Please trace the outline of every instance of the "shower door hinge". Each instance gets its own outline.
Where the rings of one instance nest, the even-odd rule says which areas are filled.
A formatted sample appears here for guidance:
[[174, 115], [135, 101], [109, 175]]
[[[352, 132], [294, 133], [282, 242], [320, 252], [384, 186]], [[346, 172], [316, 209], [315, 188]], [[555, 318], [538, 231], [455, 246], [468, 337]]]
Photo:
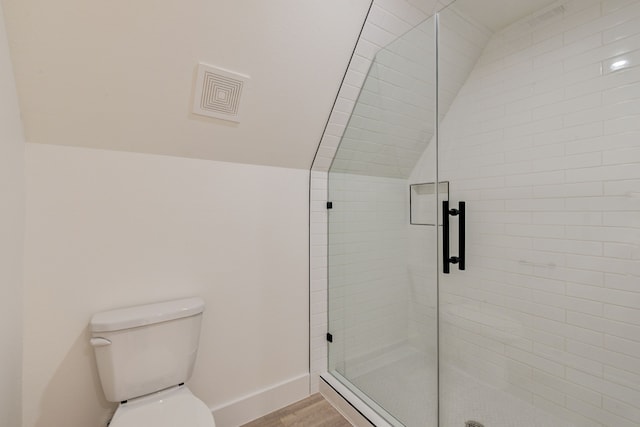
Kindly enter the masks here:
[[328, 209], [332, 209], [333, 207], [333, 203], [329, 201], [326, 204], [326, 208]]
[[333, 343], [333, 337], [331, 333], [327, 333], [326, 336], [327, 341], [331, 343], [332, 341]]

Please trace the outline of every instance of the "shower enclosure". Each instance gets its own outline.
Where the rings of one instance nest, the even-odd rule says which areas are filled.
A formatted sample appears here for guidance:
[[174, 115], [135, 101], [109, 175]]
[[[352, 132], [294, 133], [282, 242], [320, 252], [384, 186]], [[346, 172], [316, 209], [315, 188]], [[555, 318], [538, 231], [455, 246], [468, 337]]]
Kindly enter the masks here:
[[[393, 426], [461, 426], [640, 427], [640, 0], [620, 0], [548, 2], [505, 25], [483, 22], [477, 1], [457, 0], [376, 52], [328, 173], [328, 378], [345, 386], [357, 399]], [[490, 1], [485, 7], [499, 7], [500, 1]]]

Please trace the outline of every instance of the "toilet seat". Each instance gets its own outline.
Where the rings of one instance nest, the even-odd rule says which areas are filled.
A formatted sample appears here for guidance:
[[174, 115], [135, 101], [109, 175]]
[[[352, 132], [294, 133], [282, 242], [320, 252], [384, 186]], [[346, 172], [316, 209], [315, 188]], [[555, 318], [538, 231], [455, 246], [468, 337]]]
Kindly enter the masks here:
[[215, 427], [215, 423], [211, 412], [205, 404], [194, 396], [186, 386], [179, 386], [147, 396], [135, 399], [120, 405], [108, 427]]

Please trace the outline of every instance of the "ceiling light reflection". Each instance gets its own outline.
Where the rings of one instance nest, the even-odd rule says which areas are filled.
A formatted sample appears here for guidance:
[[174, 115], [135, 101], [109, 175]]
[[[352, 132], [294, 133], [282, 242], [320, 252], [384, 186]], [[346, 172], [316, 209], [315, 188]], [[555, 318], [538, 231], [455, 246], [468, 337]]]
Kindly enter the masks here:
[[624, 59], [623, 60], [619, 60], [612, 63], [609, 68], [610, 68], [611, 71], [616, 71], [626, 67], [629, 63], [629, 61]]

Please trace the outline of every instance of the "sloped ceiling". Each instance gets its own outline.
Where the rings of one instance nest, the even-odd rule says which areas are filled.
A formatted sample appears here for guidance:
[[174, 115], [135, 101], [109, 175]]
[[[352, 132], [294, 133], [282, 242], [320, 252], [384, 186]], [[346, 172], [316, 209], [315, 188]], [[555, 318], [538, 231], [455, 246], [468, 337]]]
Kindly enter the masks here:
[[483, 26], [476, 24], [457, 12], [453, 7], [443, 12], [439, 21], [438, 50], [440, 77], [436, 88], [436, 42], [434, 20], [430, 19], [415, 27], [378, 52], [367, 76], [331, 167], [332, 172], [348, 173], [393, 178], [408, 178], [422, 154], [433, 140], [436, 116], [436, 90], [438, 94], [438, 114], [443, 118], [482, 52], [492, 33]]
[[[195, 0], [173, 1], [141, 0], [3, 0], [22, 113], [28, 142], [78, 146], [297, 168], [309, 167], [356, 40], [370, 4], [369, 0], [334, 0], [312, 1], [288, 0]], [[238, 124], [190, 114], [197, 62], [203, 62], [251, 76], [251, 88], [243, 97], [242, 121]]]
[[[410, 30], [378, 52], [363, 85], [361, 92], [330, 168], [332, 172], [346, 173], [395, 178], [408, 178], [421, 156], [433, 139], [435, 127], [435, 77], [434, 26], [432, 20], [428, 19]], [[427, 15], [433, 11], [440, 11], [438, 43], [439, 47], [438, 109], [439, 119], [443, 119], [486, 45], [494, 33], [532, 13], [551, 4], [557, 0], [417, 0], [405, 0], [407, 4]], [[412, 13], [401, 8], [400, 16]]]
[[496, 32], [524, 17], [557, 2], [557, 0], [456, 0], [455, 4], [458, 9], [467, 16], [472, 17], [477, 22], [481, 23], [494, 32]]

